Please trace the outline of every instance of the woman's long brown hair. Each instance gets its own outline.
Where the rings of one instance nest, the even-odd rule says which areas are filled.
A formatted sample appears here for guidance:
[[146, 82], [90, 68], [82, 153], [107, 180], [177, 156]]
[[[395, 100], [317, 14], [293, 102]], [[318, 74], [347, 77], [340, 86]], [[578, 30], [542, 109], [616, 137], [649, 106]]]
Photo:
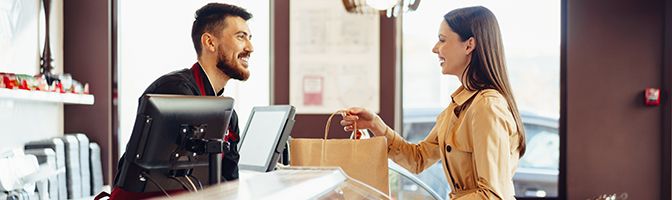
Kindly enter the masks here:
[[498, 23], [496, 18], [490, 10], [482, 6], [468, 7], [454, 10], [444, 15], [444, 19], [452, 30], [460, 36], [462, 42], [474, 37], [476, 45], [473, 51], [470, 63], [460, 78], [465, 88], [471, 90], [495, 89], [501, 93], [505, 98], [509, 106], [511, 112], [517, 125], [517, 130], [520, 135], [518, 148], [520, 156], [524, 155], [526, 149], [525, 140], [525, 131], [516, 102], [513, 96], [507, 73], [502, 40]]

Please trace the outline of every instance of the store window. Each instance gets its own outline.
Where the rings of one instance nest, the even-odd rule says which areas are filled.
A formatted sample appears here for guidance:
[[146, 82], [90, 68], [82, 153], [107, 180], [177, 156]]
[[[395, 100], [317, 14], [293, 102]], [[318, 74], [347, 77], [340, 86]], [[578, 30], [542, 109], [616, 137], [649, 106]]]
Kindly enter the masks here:
[[[182, 1], [145, 0], [141, 1], [118, 1], [118, 10], [117, 53], [118, 57], [117, 68], [119, 128], [119, 156], [125, 151], [126, 144], [130, 138], [138, 104], [138, 99], [148, 85], [162, 75], [173, 71], [191, 67], [196, 61], [196, 56], [191, 39], [191, 29], [195, 11], [199, 8], [213, 1], [198, 0]], [[235, 81], [228, 81], [224, 95], [235, 98], [235, 109], [239, 116], [239, 123], [241, 127], [245, 125], [252, 107], [257, 106], [269, 105], [270, 101], [270, 1], [230, 1], [218, 1], [237, 5], [246, 9], [254, 16], [248, 22], [253, 38], [254, 52], [251, 56], [249, 63], [251, 74], [250, 78], [245, 82]]]
[[[461, 85], [456, 77], [441, 75], [438, 58], [431, 50], [437, 40], [438, 28], [443, 19], [443, 15], [449, 11], [457, 8], [480, 5], [488, 8], [497, 16], [502, 34], [510, 81], [520, 110], [527, 134], [527, 153], [521, 159], [514, 181], [517, 197], [556, 197], [558, 188], [559, 144], [558, 126], [560, 93], [560, 62], [561, 0], [537, 1], [533, 0], [511, 1], [487, 0], [457, 0], [453, 1], [437, 0], [423, 0], [417, 11], [403, 14], [402, 80], [403, 116], [403, 136], [412, 142], [418, 142], [425, 137], [434, 124], [435, 117], [452, 101], [450, 95]], [[444, 197], [450, 192], [441, 165], [436, 164], [417, 176]]]

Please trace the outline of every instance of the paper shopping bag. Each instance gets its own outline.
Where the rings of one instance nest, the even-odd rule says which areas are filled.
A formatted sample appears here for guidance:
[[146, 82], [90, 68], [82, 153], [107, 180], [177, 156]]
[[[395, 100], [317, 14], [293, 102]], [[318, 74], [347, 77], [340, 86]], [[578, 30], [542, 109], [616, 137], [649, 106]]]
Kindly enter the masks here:
[[292, 166], [307, 166], [330, 167], [336, 166], [342, 168], [348, 176], [369, 185], [385, 194], [389, 194], [388, 168], [387, 147], [387, 143], [385, 137], [380, 136], [367, 139], [327, 139], [329, 126], [335, 113], [329, 117], [324, 133], [324, 139], [296, 138], [290, 139], [290, 161]]

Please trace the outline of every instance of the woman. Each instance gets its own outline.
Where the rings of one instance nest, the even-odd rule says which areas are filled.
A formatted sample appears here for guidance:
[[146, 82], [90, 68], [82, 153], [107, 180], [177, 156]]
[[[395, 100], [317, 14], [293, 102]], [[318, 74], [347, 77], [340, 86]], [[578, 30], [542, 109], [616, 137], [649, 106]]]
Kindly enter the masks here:
[[410, 144], [383, 122], [379, 116], [363, 108], [348, 108], [341, 122], [345, 131], [352, 131], [355, 122], [359, 128], [367, 128], [377, 135], [386, 137], [388, 145], [388, 156], [400, 165], [418, 174], [441, 159], [444, 164], [443, 168], [451, 188], [450, 199], [514, 199], [514, 188], [512, 179], [518, 164], [519, 158], [525, 153], [525, 136], [519, 112], [511, 91], [504, 59], [503, 47], [497, 20], [491, 11], [481, 6], [457, 9], [446, 14], [440, 25], [438, 40], [432, 51], [438, 55], [443, 74], [457, 76], [463, 85], [451, 95], [453, 101], [437, 118], [436, 124], [425, 139], [417, 144]]

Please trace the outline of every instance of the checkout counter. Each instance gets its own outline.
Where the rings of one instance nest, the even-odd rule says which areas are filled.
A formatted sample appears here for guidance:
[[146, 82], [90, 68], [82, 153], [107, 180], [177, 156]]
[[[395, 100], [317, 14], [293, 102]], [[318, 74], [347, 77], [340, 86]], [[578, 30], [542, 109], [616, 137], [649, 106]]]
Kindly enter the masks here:
[[182, 200], [205, 199], [390, 199], [388, 196], [375, 189], [356, 180], [350, 178], [339, 168], [284, 168], [278, 170], [266, 173], [247, 171], [241, 171], [239, 180], [216, 185], [197, 192], [182, 194], [164, 199]]
[[182, 199], [186, 200], [199, 199], [336, 199], [443, 199], [409, 172], [392, 162], [388, 162], [389, 168], [390, 196], [368, 185], [349, 177], [339, 167], [280, 167], [276, 165], [289, 135], [294, 121], [294, 110], [292, 106], [267, 106], [254, 108], [243, 133], [238, 147], [241, 157], [239, 164], [239, 180], [227, 182], [206, 187], [199, 191], [194, 185], [195, 192], [187, 192], [171, 196], [170, 199]]
[[264, 173], [244, 170], [240, 171], [240, 179], [236, 181], [223, 183], [194, 193], [186, 193], [175, 196], [171, 199], [182, 199], [186, 200], [199, 199], [400, 199], [430, 199], [440, 200], [444, 198], [436, 193], [427, 185], [410, 172], [390, 161], [390, 197], [371, 187], [349, 177], [339, 168], [281, 168], [272, 172]]

